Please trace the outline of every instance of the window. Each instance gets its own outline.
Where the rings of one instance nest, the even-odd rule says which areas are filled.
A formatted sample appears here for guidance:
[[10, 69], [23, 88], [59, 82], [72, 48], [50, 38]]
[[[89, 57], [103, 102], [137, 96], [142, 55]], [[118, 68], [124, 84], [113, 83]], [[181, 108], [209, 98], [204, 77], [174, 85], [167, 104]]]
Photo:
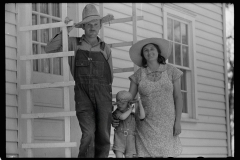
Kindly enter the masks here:
[[171, 4], [165, 4], [163, 8], [164, 12], [164, 38], [172, 42], [172, 53], [168, 59], [168, 63], [172, 64], [183, 72], [183, 76], [181, 78], [181, 90], [183, 101], [183, 108], [182, 112], [183, 117], [188, 118], [196, 118], [195, 89], [195, 85], [194, 58], [195, 49], [194, 48], [194, 34], [193, 30], [195, 25], [195, 15], [191, 15], [188, 10], [185, 14], [184, 10], [177, 7]]
[[[61, 21], [60, 8], [60, 4], [56, 3], [32, 3], [32, 25], [37, 25], [42, 24], [59, 22]], [[51, 28], [53, 29], [48, 29], [36, 30], [32, 31], [32, 42], [33, 54], [45, 54], [44, 48], [45, 48], [47, 42], [60, 31], [60, 28]], [[58, 75], [62, 75], [62, 58], [47, 58], [49, 59], [45, 59], [33, 60], [33, 71], [46, 73]]]

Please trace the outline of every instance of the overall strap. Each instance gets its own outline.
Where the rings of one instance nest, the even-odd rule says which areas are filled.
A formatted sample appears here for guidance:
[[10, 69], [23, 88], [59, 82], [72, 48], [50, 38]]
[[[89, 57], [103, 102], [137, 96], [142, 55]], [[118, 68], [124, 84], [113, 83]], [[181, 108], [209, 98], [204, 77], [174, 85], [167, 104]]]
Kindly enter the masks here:
[[100, 45], [100, 49], [104, 51], [105, 46], [105, 42], [101, 42]]

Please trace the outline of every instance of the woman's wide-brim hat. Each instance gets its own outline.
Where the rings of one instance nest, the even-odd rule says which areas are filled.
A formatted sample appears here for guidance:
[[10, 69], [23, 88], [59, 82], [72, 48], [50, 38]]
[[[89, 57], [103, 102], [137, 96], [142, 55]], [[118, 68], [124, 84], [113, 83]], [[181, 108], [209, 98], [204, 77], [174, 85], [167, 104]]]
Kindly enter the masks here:
[[96, 8], [93, 4], [87, 4], [83, 10], [82, 15], [82, 21], [78, 23], [77, 23], [73, 26], [76, 28], [82, 28], [83, 26], [83, 24], [90, 22], [90, 21], [98, 19], [101, 20], [101, 23], [105, 23], [109, 22], [114, 19], [114, 16], [110, 14], [107, 15], [103, 17], [100, 16]]
[[129, 51], [130, 57], [131, 59], [137, 66], [142, 67], [142, 60], [141, 51], [144, 45], [151, 43], [158, 45], [161, 51], [161, 56], [162, 56], [167, 60], [170, 55], [172, 51], [172, 42], [169, 41], [165, 39], [159, 38], [148, 38], [139, 41], [132, 45]]

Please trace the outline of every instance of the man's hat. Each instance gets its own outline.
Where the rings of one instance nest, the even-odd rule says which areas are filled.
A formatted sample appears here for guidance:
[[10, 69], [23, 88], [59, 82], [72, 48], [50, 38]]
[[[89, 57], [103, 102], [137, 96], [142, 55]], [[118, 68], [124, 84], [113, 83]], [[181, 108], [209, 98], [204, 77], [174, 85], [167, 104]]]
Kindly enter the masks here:
[[114, 19], [114, 16], [110, 14], [107, 15], [103, 17], [100, 16], [96, 8], [93, 4], [87, 4], [83, 10], [82, 15], [82, 21], [76, 24], [75, 23], [75, 28], [82, 28], [84, 24], [96, 19], [100, 19], [101, 21], [101, 23], [106, 23]]
[[159, 38], [148, 38], [139, 41], [132, 45], [129, 51], [130, 57], [133, 62], [138, 66], [141, 67], [142, 65], [142, 60], [141, 51], [144, 45], [151, 43], [158, 45], [161, 51], [161, 56], [162, 56], [167, 60], [170, 55], [172, 51], [172, 42], [169, 41], [165, 39]]

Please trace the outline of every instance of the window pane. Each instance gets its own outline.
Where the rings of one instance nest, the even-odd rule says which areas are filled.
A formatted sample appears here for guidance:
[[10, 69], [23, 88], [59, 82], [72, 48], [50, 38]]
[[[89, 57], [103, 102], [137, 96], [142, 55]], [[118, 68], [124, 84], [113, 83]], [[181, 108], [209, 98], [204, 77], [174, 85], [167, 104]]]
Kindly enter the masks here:
[[46, 3], [40, 3], [40, 12], [43, 13], [48, 14], [48, 4]]
[[[47, 59], [41, 59], [41, 71], [45, 73], [50, 73], [50, 59], [49, 58]], [[46, 47], [42, 46], [41, 47], [41, 54], [45, 54], [44, 48]]]
[[173, 42], [172, 45], [172, 50], [170, 55], [168, 59], [168, 62], [173, 64]]
[[[38, 64], [38, 60], [33, 60], [33, 71], [39, 71]], [[33, 51], [33, 55], [34, 55], [38, 54], [37, 45], [38, 44], [33, 44], [32, 47]]]
[[32, 3], [32, 9], [33, 11], [37, 11], [37, 4], [36, 3]]
[[[41, 42], [46, 43], [49, 41], [49, 29], [45, 29], [41, 30]], [[48, 23], [48, 18], [44, 17], [40, 17], [41, 23], [41, 24], [45, 24]]]
[[182, 23], [181, 22], [181, 26], [182, 40], [183, 45], [184, 44], [188, 44], [188, 35], [187, 32], [188, 34], [187, 29], [187, 25]]
[[182, 90], [186, 91], [187, 87], [186, 89], [186, 71], [181, 69], [180, 69], [183, 73], [183, 75], [181, 77], [181, 90]]
[[[53, 37], [58, 33], [60, 32], [60, 28], [53, 28], [52, 31], [52, 37]], [[58, 22], [60, 21], [52, 20], [52, 23]]]
[[168, 36], [168, 40], [173, 40], [173, 20], [169, 18], [167, 20], [167, 24]]
[[52, 3], [52, 15], [56, 17], [60, 17], [60, 8], [59, 10], [60, 6], [58, 3]]
[[180, 52], [181, 47], [180, 44], [175, 44], [175, 64], [180, 65], [181, 65], [181, 50]]
[[187, 108], [187, 93], [185, 92], [181, 92], [182, 94], [183, 103], [183, 107], [182, 112], [184, 113], [188, 113]]
[[[34, 15], [33, 13], [32, 18], [32, 25], [37, 25], [37, 15]], [[32, 32], [32, 40], [37, 41], [37, 32], [38, 31], [34, 30]]]
[[174, 38], [175, 42], [179, 42], [180, 44], [180, 22], [174, 20]]
[[182, 46], [182, 50], [183, 60], [183, 66], [189, 67], [187, 66], [189, 66], [188, 57], [188, 47], [186, 46]]
[[61, 75], [61, 58], [60, 57], [58, 58], [53, 58], [53, 74]]

